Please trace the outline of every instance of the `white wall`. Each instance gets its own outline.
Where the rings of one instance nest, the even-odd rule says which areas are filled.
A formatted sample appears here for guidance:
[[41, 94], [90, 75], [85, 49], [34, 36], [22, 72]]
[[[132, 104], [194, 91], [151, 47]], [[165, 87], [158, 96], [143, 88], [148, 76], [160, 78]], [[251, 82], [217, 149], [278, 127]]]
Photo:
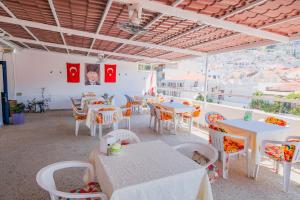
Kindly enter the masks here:
[[[150, 76], [149, 72], [142, 72], [137, 70], [136, 63], [112, 60], [108, 60], [101, 64], [101, 86], [84, 86], [84, 67], [85, 63], [96, 63], [97, 59], [81, 56], [53, 53], [47, 53], [31, 50], [24, 50], [19, 52], [15, 53], [14, 59], [15, 71], [15, 93], [22, 93], [22, 96], [16, 96], [17, 100], [22, 101], [26, 101], [41, 96], [41, 88], [46, 87], [46, 96], [51, 97], [50, 108], [53, 109], [57, 109], [70, 108], [70, 97], [79, 96], [84, 92], [92, 91], [102, 95], [103, 93], [124, 95], [122, 94], [137, 95], [141, 95], [149, 84]], [[80, 63], [81, 71], [80, 83], [67, 83], [66, 66], [66, 62], [75, 63]], [[117, 83], [104, 83], [104, 78], [103, 67], [105, 63], [112, 64], [117, 64]], [[51, 75], [50, 71], [54, 71]]]

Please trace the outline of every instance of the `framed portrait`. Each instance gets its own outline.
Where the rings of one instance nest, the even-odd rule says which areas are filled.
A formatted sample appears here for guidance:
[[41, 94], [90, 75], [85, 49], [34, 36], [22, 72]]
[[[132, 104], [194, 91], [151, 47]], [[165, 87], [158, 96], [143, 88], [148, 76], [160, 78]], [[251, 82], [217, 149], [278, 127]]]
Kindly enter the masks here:
[[85, 85], [100, 85], [100, 64], [92, 64], [86, 63], [85, 66]]

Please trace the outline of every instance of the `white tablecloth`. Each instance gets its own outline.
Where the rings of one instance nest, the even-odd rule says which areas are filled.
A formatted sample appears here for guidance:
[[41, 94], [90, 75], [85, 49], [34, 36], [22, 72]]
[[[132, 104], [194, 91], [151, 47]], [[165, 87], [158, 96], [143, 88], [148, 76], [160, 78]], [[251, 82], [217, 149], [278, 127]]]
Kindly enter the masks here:
[[145, 142], [129, 145], [123, 148], [121, 154], [116, 156], [107, 156], [97, 153], [100, 151], [93, 151], [90, 157], [90, 161], [94, 164], [96, 172], [96, 176], [101, 186], [103, 192], [112, 200], [194, 200], [198, 199], [205, 200], [212, 200], [211, 186], [205, 169], [188, 158], [179, 153], [166, 144], [160, 141], [153, 141], [151, 142]]
[[254, 170], [256, 165], [259, 164], [261, 155], [260, 150], [261, 144], [263, 140], [284, 140], [286, 136], [286, 132], [287, 128], [280, 126], [267, 123], [253, 120], [247, 121], [240, 119], [228, 119], [230, 120], [217, 121], [217, 125], [224, 129], [228, 132], [234, 134], [248, 137], [249, 141], [249, 148], [251, 151], [251, 159], [249, 163], [249, 168], [251, 172], [250, 176], [253, 176]]
[[176, 113], [194, 112], [192, 111], [194, 111], [194, 107], [193, 106], [185, 105], [181, 103], [175, 102], [166, 102], [159, 104], [164, 107], [164, 108]]

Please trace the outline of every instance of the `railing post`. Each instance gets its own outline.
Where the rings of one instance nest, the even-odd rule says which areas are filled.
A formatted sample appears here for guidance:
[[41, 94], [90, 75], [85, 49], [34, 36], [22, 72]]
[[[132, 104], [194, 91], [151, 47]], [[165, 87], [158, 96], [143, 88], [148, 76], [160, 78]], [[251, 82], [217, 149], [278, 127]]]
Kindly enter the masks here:
[[202, 119], [202, 123], [201, 123], [204, 128], [205, 126], [205, 120], [206, 106], [207, 102], [208, 86], [208, 54], [206, 54], [205, 59], [205, 75], [204, 90], [204, 102], [202, 111], [204, 115], [204, 117]]

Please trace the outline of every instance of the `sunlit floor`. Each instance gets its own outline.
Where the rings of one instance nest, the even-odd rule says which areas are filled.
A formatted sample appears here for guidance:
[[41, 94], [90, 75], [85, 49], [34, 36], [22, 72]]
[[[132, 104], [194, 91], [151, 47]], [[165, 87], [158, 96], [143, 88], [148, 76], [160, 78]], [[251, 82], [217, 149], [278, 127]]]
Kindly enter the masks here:
[[[74, 123], [71, 111], [51, 111], [41, 114], [30, 114], [26, 115], [26, 124], [17, 126], [10, 126], [0, 129], [0, 171], [1, 175], [0, 184], [0, 199], [15, 200], [32, 200], [49, 199], [48, 194], [37, 186], [35, 176], [38, 170], [44, 166], [55, 162], [69, 160], [87, 160], [90, 151], [98, 145], [98, 138], [89, 136], [89, 130], [83, 126], [80, 130], [78, 138], [74, 134]], [[264, 165], [260, 169], [259, 175], [257, 180], [250, 179], [246, 177], [245, 171], [244, 158], [230, 161], [229, 179], [225, 180], [221, 178], [212, 184], [214, 200], [228, 200], [279, 199], [300, 199], [300, 166], [296, 166], [292, 173], [292, 180], [289, 193], [284, 193], [282, 189], [282, 169], [279, 174], [275, 174], [272, 169], [272, 164], [269, 160], [264, 161]], [[171, 135], [167, 133], [160, 135], [152, 131], [149, 127], [149, 117], [145, 114], [141, 114], [132, 116], [132, 130], [144, 141], [155, 140], [159, 139], [171, 145], [175, 145], [187, 141], [207, 141], [207, 133], [198, 129], [193, 129], [193, 134], [187, 133], [187, 129], [181, 129], [177, 135]], [[56, 174], [56, 179], [58, 184], [58, 188], [64, 190], [80, 186], [82, 171], [70, 170]]]

